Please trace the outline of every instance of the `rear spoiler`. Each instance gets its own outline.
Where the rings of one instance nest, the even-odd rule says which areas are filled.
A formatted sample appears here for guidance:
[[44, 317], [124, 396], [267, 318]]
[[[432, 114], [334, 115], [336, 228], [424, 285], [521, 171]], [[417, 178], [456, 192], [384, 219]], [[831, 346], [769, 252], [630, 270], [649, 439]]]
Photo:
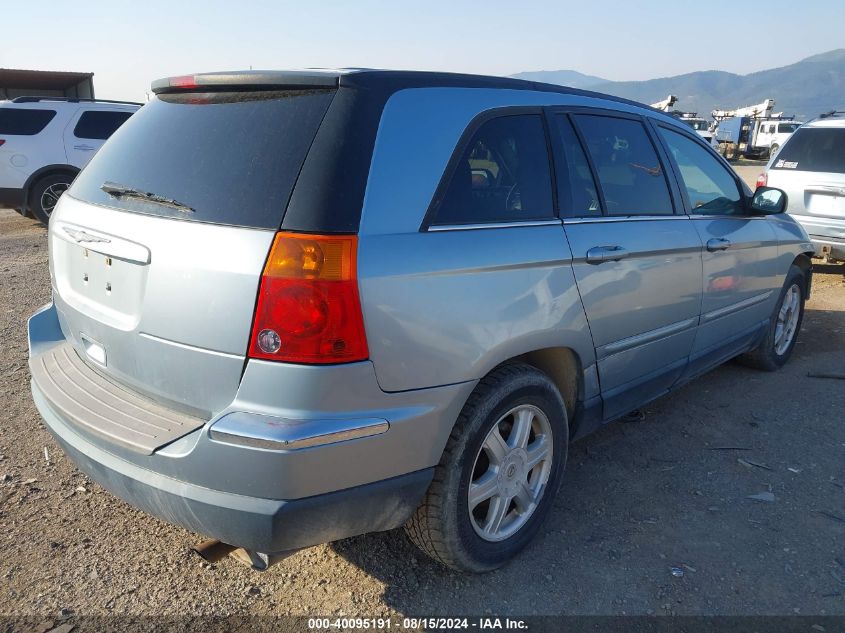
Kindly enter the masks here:
[[153, 93], [158, 94], [185, 91], [195, 91], [199, 89], [210, 91], [243, 88], [252, 90], [269, 89], [278, 89], [337, 88], [341, 73], [334, 71], [306, 70], [300, 71], [250, 71], [215, 72], [165, 78], [152, 81], [151, 88]]

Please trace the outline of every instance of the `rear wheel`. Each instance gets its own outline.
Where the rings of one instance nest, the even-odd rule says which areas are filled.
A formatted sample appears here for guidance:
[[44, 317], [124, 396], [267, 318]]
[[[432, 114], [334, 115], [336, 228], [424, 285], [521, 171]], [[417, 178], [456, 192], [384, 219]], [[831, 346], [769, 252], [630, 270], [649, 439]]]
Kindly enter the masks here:
[[750, 366], [767, 371], [775, 371], [784, 365], [792, 354], [802, 324], [807, 285], [805, 271], [794, 265], [790, 268], [763, 341], [756, 349], [740, 357], [741, 361]]
[[73, 180], [73, 176], [69, 174], [55, 174], [43, 178], [35, 183], [31, 190], [29, 201], [29, 209], [34, 216], [36, 218], [45, 224], [47, 224], [52, 213], [59, 198], [69, 187]]
[[552, 506], [565, 464], [568, 441], [568, 427], [564, 403], [556, 387], [544, 373], [524, 364], [510, 364], [499, 367], [481, 381], [462, 410], [425, 498], [405, 527], [410, 539], [423, 551], [440, 562], [459, 571], [484, 572], [500, 567], [525, 547], [535, 535]]

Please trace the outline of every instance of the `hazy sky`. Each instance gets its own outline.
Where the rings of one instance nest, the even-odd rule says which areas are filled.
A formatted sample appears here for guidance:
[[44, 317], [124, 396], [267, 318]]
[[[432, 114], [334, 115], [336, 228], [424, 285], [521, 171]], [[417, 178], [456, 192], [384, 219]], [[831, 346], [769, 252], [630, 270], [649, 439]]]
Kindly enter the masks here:
[[640, 0], [621, 2], [586, 0], [580, 2], [472, 0], [413, 2], [290, 2], [263, 0], [184, 2], [177, 0], [80, 0], [76, 2], [0, 0], [0, 21], [4, 25], [0, 46], [0, 67], [94, 72], [97, 97], [142, 100], [153, 78], [214, 70], [357, 66], [456, 71], [506, 75], [522, 71], [568, 68], [616, 80], [643, 79], [709, 69], [746, 73], [792, 63], [807, 56], [845, 46], [845, 2], [841, 0], [770, 0], [739, 5], [735, 0], [703, 0], [699, 2]]

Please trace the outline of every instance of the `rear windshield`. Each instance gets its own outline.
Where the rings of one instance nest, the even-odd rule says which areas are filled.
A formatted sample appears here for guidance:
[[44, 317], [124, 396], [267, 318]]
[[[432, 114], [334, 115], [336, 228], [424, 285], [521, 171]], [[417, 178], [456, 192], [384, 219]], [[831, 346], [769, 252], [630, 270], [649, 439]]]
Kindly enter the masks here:
[[35, 135], [42, 131], [53, 118], [56, 114], [56, 110], [0, 107], [0, 134], [9, 135]]
[[771, 169], [785, 169], [803, 171], [845, 173], [845, 128], [814, 128], [802, 127], [796, 131], [779, 151]]
[[[77, 199], [139, 213], [196, 221], [261, 228], [278, 228], [300, 169], [322, 119], [334, 94], [335, 90], [294, 90], [242, 92], [189, 93], [160, 95], [142, 108], [120, 127], [76, 179], [69, 193]], [[113, 189], [131, 190], [178, 202], [180, 206], [143, 200], [137, 196], [108, 194], [102, 188], [106, 182]]]

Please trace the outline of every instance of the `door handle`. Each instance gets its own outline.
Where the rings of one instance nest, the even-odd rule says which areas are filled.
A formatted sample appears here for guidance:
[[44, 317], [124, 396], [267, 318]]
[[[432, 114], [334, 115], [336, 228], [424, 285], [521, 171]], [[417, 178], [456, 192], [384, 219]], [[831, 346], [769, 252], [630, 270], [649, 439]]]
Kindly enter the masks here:
[[621, 246], [615, 245], [610, 246], [597, 246], [589, 249], [586, 254], [586, 262], [590, 264], [598, 264], [609, 261], [618, 261], [628, 256], [629, 252]]
[[707, 241], [706, 246], [707, 251], [711, 252], [718, 251], [726, 250], [731, 247], [731, 242], [729, 240], [722, 238], [712, 238]]
[[86, 151], [91, 151], [95, 149], [93, 146], [87, 145], [73, 145], [74, 149]]

